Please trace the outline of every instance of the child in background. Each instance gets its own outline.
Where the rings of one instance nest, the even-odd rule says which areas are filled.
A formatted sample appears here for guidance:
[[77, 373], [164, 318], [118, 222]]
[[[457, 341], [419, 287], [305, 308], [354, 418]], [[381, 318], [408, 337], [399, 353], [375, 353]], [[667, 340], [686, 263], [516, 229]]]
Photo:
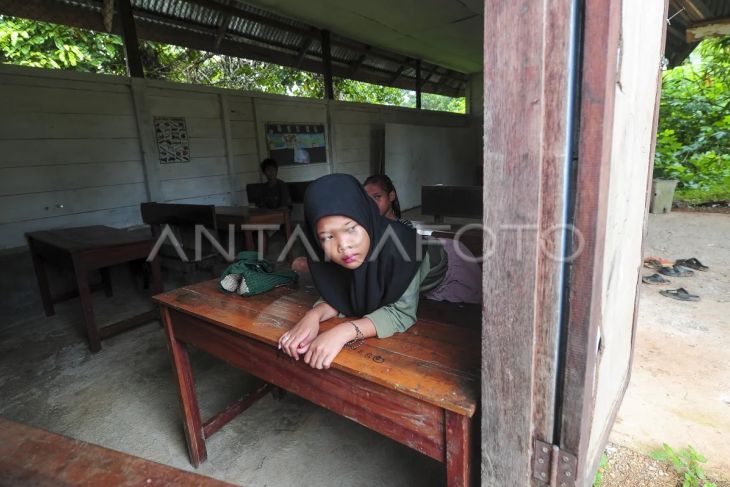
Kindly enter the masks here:
[[397, 220], [411, 228], [415, 228], [413, 224], [410, 220], [402, 219], [400, 204], [398, 199], [397, 192], [391, 179], [386, 174], [370, 175], [365, 181], [363, 185], [367, 193], [376, 203], [381, 215], [392, 220]]
[[[310, 243], [316, 254], [308, 257], [309, 271], [321, 298], [294, 327], [280, 337], [279, 346], [285, 353], [298, 360], [300, 356], [313, 368], [327, 369], [343, 347], [356, 348], [363, 338], [376, 336], [382, 338], [407, 330], [415, 322], [420, 293], [429, 299], [476, 303], [481, 302], [481, 271], [469, 251], [456, 241], [449, 239], [431, 240], [427, 246], [416, 231], [398, 222], [382, 216], [375, 202], [351, 175], [333, 174], [318, 179], [309, 186], [304, 197], [306, 229]], [[319, 324], [338, 315], [355, 317], [319, 334]]]
[[265, 176], [267, 180], [262, 193], [260, 201], [256, 202], [258, 206], [262, 208], [277, 209], [286, 207], [291, 208], [292, 204], [288, 189], [285, 182], [277, 178], [278, 170], [278, 164], [274, 159], [268, 158], [263, 160], [260, 166], [262, 172]]

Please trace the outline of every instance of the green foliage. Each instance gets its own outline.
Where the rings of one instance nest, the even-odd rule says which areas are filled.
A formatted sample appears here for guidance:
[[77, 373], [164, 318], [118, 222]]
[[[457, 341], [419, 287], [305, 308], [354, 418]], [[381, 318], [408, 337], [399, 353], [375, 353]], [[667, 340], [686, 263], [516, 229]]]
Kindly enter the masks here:
[[[140, 44], [140, 54], [146, 78], [177, 82], [209, 85], [225, 88], [322, 99], [324, 95], [323, 77], [319, 74], [268, 63], [232, 57], [143, 40]], [[122, 39], [118, 37], [65, 26], [0, 15], [0, 62], [37, 67], [122, 75], [126, 73]], [[336, 77], [333, 81], [336, 98], [345, 101], [411, 107], [415, 107], [415, 95], [413, 91], [377, 85]], [[464, 98], [453, 98], [423, 93], [422, 103], [423, 109], [452, 111], [464, 114]]]
[[603, 480], [604, 473], [606, 472], [608, 465], [608, 458], [605, 453], [601, 455], [599, 466], [594, 479], [593, 487], [601, 487]]
[[685, 64], [664, 72], [657, 138], [654, 177], [679, 180], [678, 191], [692, 189], [709, 191], [715, 188], [730, 188], [730, 39], [713, 39], [703, 41]]
[[668, 444], [664, 443], [662, 448], [652, 452], [651, 457], [658, 461], [671, 463], [677, 472], [683, 475], [683, 480], [682, 487], [716, 487], [716, 484], [707, 481], [700, 464], [707, 461], [705, 457], [700, 454], [691, 446], [681, 450], [678, 452], [671, 448]]
[[126, 72], [121, 39], [117, 36], [96, 33], [80, 29], [0, 15], [0, 62], [35, 67], [73, 70], [78, 71], [120, 75]]

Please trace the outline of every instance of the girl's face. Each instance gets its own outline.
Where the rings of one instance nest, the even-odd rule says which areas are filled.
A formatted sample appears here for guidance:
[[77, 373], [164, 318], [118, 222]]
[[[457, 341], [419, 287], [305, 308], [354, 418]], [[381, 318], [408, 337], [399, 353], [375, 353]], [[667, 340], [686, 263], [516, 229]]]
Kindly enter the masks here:
[[389, 216], [388, 214], [392, 208], [392, 203], [395, 199], [396, 195], [395, 191], [388, 192], [387, 194], [379, 184], [367, 184], [364, 188], [368, 195], [375, 201], [382, 216]]
[[361, 266], [368, 254], [370, 245], [370, 236], [364, 228], [351, 218], [339, 215], [330, 215], [317, 220], [316, 230], [321, 246], [327, 259], [343, 267], [353, 270]]

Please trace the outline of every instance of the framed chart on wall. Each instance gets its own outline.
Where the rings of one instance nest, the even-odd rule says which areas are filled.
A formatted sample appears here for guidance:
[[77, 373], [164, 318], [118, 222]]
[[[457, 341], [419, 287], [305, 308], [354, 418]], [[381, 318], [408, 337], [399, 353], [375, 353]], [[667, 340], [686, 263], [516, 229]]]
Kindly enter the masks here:
[[288, 123], [267, 122], [265, 125], [266, 141], [270, 157], [276, 160], [279, 165], [295, 165], [327, 162], [325, 128], [324, 124]]

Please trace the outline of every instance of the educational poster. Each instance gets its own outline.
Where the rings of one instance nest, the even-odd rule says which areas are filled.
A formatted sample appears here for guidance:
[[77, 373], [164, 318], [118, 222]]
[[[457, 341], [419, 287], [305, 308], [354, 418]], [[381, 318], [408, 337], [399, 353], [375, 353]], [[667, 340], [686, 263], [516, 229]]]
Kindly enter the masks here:
[[294, 165], [327, 162], [326, 149], [325, 128], [323, 124], [266, 123], [265, 127], [267, 144], [270, 157], [276, 160], [279, 165]]
[[190, 162], [190, 155], [189, 142], [185, 120], [184, 118], [170, 118], [154, 117], [154, 126], [158, 148], [159, 160], [161, 164]]

